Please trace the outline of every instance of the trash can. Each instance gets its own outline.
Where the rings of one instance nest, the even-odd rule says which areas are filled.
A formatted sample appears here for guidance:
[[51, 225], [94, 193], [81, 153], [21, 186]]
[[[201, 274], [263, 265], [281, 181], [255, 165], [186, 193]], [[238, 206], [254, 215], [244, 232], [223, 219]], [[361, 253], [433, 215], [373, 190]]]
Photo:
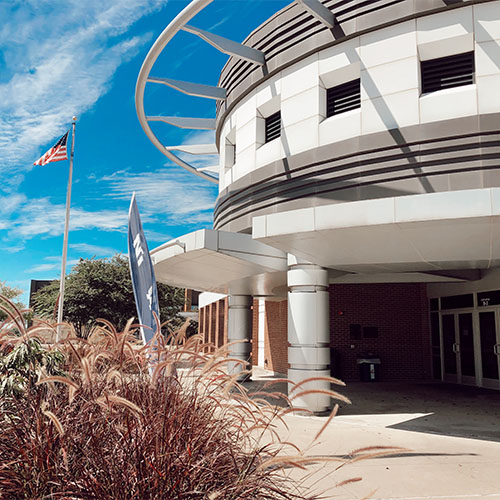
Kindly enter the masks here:
[[380, 365], [381, 363], [380, 358], [374, 357], [368, 358], [358, 358], [357, 363], [359, 366], [360, 376], [360, 380], [364, 382], [375, 382], [380, 380]]

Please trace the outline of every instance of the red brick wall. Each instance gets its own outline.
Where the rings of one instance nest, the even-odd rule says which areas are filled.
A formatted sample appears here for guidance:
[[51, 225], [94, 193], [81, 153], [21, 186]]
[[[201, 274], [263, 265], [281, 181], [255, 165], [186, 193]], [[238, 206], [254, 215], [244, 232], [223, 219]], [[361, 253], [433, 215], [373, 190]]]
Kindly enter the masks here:
[[229, 304], [227, 296], [226, 298], [222, 299], [224, 306], [224, 320], [223, 341], [223, 345], [227, 344], [228, 342], [228, 312]]
[[199, 309], [198, 333], [203, 336], [204, 342], [211, 343], [216, 347], [220, 347], [222, 345], [227, 343], [228, 305], [227, 297]]
[[[330, 286], [330, 304], [331, 346], [339, 353], [339, 377], [345, 380], [359, 380], [359, 369], [355, 360], [369, 351], [381, 358], [380, 376], [381, 380], [410, 380], [427, 379], [431, 378], [430, 363], [430, 346], [428, 318], [428, 304], [425, 284], [344, 284]], [[349, 324], [358, 324], [362, 327], [378, 327], [378, 338], [362, 338], [358, 340], [350, 339]]]
[[[330, 327], [331, 345], [339, 354], [338, 376], [345, 380], [359, 380], [359, 368], [355, 360], [369, 351], [381, 358], [381, 380], [414, 380], [431, 378], [430, 336], [428, 318], [428, 304], [425, 284], [341, 284], [330, 286]], [[288, 368], [287, 351], [288, 347], [287, 334], [287, 300], [279, 302], [265, 301], [265, 362], [268, 369], [286, 375]], [[200, 310], [200, 332], [212, 337], [215, 333], [211, 327], [217, 309], [214, 304]], [[362, 327], [378, 327], [378, 338], [363, 338], [356, 340], [350, 338], [349, 324], [358, 324]], [[253, 307], [252, 350], [252, 362], [255, 366], [258, 361], [258, 303], [255, 299]], [[224, 323], [223, 330], [224, 342], [227, 342], [227, 323], [228, 301], [224, 299], [218, 303], [219, 318], [218, 339], [222, 328], [220, 324], [223, 313]]]
[[287, 374], [288, 366], [287, 352], [288, 348], [287, 331], [287, 301], [285, 300], [280, 302], [268, 301], [265, 302], [265, 358], [265, 367], [270, 370], [283, 374]]

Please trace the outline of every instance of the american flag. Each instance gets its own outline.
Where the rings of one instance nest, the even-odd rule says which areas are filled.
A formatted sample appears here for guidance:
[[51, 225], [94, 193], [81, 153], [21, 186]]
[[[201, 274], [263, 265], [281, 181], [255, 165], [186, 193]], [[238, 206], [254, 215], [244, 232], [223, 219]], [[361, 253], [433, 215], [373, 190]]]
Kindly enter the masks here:
[[58, 142], [36, 161], [33, 165], [45, 165], [49, 163], [68, 159], [67, 154], [67, 140], [69, 131], [60, 138]]

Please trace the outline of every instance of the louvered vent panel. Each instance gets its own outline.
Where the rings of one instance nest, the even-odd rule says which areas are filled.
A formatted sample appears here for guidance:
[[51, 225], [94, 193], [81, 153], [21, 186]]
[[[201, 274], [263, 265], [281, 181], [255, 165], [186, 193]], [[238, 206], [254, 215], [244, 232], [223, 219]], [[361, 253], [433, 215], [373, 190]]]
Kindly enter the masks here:
[[346, 112], [360, 107], [360, 79], [357, 79], [338, 86], [327, 89], [327, 117]]
[[265, 119], [265, 141], [266, 143], [274, 139], [279, 137], [281, 134], [281, 114], [282, 113], [278, 112], [270, 116]]
[[422, 93], [426, 93], [470, 84], [474, 83], [474, 52], [470, 52], [421, 62], [422, 88]]

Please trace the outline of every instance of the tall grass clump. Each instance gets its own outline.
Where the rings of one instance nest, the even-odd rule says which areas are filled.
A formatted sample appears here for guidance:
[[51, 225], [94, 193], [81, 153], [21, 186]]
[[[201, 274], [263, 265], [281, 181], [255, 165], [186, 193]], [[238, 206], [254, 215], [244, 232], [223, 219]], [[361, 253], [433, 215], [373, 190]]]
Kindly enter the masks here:
[[[304, 468], [319, 459], [306, 455], [293, 444], [281, 441], [276, 430], [277, 423], [285, 424], [284, 416], [293, 408], [278, 408], [268, 403], [258, 394], [250, 395], [225, 369], [229, 359], [223, 348], [207, 355], [208, 348], [197, 335], [186, 340], [183, 330], [158, 339], [153, 353], [140, 345], [134, 334], [136, 327], [129, 321], [123, 332], [117, 332], [110, 323], [103, 321], [86, 340], [70, 335], [62, 342], [50, 346], [42, 344], [43, 335], [55, 326], [38, 321], [28, 330], [21, 321], [22, 311], [15, 310], [0, 328], [0, 360], [8, 359], [14, 353], [36, 343], [38, 354], [26, 355], [23, 380], [16, 390], [4, 394], [0, 408], [0, 499], [205, 499], [209, 500], [254, 499], [316, 499], [302, 484], [289, 477], [290, 468]], [[8, 375], [0, 369], [0, 386]], [[275, 398], [287, 398], [283, 395], [270, 394]]]

